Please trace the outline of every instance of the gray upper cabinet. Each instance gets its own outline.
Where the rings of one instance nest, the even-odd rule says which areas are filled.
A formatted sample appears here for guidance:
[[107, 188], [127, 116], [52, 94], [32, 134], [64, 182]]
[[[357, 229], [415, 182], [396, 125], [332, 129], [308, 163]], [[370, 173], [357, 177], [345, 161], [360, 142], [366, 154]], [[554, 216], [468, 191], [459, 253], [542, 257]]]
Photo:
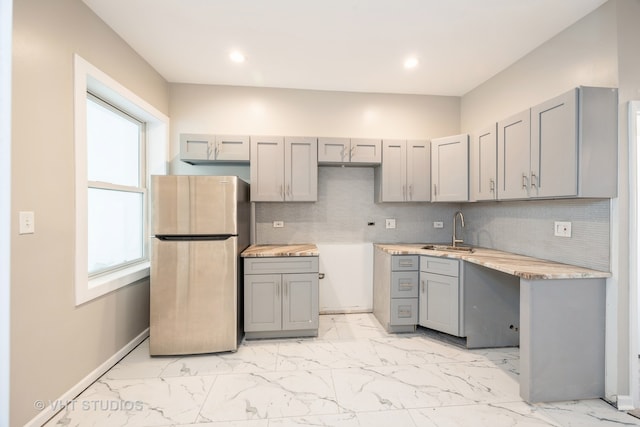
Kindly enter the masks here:
[[563, 197], [615, 197], [617, 193], [617, 90], [609, 88], [579, 87], [531, 108], [531, 164], [529, 175], [530, 197], [544, 198]]
[[468, 183], [469, 167], [469, 138], [467, 134], [463, 134], [440, 138], [431, 140], [431, 163], [432, 201], [437, 202], [468, 201], [469, 197]]
[[317, 139], [312, 137], [268, 137], [251, 136], [251, 156], [252, 160], [250, 165], [251, 187], [251, 200], [263, 202], [274, 201], [317, 201]]
[[498, 134], [498, 191], [497, 198], [502, 199], [521, 199], [529, 197], [529, 175], [530, 153], [530, 109], [524, 111], [499, 122], [497, 126]]
[[377, 191], [377, 202], [423, 202], [430, 201], [430, 145], [428, 141], [382, 140], [382, 166], [375, 171], [375, 184]]
[[497, 126], [494, 122], [494, 124], [471, 135], [470, 148], [470, 200], [475, 201], [496, 200], [497, 195]]
[[251, 154], [250, 173], [251, 183], [250, 187], [251, 201], [284, 201], [284, 137], [262, 136], [251, 136]]
[[220, 135], [198, 134], [180, 134], [180, 159], [185, 162], [192, 164], [202, 164], [219, 162], [248, 163], [250, 158], [250, 137], [238, 135]]
[[380, 139], [358, 138], [320, 137], [318, 140], [318, 163], [323, 164], [342, 164], [365, 165], [376, 165], [381, 163], [382, 155], [382, 145]]
[[284, 146], [285, 148], [285, 167], [284, 171], [285, 179], [285, 201], [317, 201], [317, 190], [318, 186], [317, 182], [318, 174], [317, 169], [318, 165], [317, 158], [317, 138], [313, 137], [286, 137]]

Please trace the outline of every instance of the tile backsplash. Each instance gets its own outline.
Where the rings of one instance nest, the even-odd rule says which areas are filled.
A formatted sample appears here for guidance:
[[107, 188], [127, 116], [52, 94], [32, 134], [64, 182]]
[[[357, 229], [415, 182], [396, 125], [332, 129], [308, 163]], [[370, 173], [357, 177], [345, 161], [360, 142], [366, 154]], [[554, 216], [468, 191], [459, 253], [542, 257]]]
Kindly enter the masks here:
[[[318, 201], [314, 203], [256, 203], [256, 243], [345, 243], [382, 242], [386, 243], [447, 242], [451, 240], [453, 215], [458, 209], [464, 213], [466, 226], [458, 231], [466, 243], [602, 270], [610, 271], [610, 200], [588, 199], [467, 203], [375, 203], [374, 172], [372, 167], [323, 167], [318, 170]], [[572, 221], [572, 238], [554, 237], [553, 221]], [[385, 221], [388, 217], [396, 220], [396, 229], [385, 229]], [[433, 221], [443, 221], [444, 229], [433, 228]], [[273, 221], [284, 221], [284, 228], [273, 228]]]

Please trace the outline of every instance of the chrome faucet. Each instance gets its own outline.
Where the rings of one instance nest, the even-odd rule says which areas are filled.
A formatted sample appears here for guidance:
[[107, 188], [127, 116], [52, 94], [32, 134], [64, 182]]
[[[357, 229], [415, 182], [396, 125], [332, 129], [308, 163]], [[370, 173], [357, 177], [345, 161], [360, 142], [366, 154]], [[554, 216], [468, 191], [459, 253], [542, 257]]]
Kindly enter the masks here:
[[453, 229], [452, 246], [455, 247], [457, 243], [463, 243], [463, 239], [457, 239], [456, 232], [456, 220], [459, 215], [460, 218], [461, 226], [464, 227], [464, 217], [461, 211], [458, 211], [454, 213], [453, 220]]

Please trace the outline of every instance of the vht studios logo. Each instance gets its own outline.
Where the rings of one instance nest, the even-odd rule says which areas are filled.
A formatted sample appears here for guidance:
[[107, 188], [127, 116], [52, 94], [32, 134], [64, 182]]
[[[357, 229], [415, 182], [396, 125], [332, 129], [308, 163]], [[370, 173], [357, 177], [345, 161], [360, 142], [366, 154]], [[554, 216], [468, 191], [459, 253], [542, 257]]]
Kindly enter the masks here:
[[113, 400], [51, 400], [49, 401], [39, 400], [34, 401], [34, 407], [39, 410], [41, 410], [49, 406], [56, 412], [63, 409], [70, 411], [78, 410], [83, 411], [141, 411], [143, 408], [143, 402], [139, 401]]

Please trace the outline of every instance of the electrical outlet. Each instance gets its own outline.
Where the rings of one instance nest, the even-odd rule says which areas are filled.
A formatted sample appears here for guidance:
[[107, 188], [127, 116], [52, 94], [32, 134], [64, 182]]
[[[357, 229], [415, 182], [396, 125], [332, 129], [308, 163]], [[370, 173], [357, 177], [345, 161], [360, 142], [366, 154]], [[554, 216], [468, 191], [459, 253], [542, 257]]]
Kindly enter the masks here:
[[284, 226], [284, 222], [282, 221], [273, 221], [273, 228], [283, 228]]
[[433, 224], [433, 228], [440, 229], [442, 229], [444, 226], [442, 221], [434, 221]]
[[555, 236], [564, 237], [571, 237], [571, 222], [559, 221], [555, 221], [554, 224], [554, 234]]
[[394, 219], [386, 219], [386, 220], [385, 224], [387, 229], [395, 229], [396, 227], [396, 220]]
[[35, 217], [33, 211], [19, 211], [19, 234], [31, 234], [35, 233]]

